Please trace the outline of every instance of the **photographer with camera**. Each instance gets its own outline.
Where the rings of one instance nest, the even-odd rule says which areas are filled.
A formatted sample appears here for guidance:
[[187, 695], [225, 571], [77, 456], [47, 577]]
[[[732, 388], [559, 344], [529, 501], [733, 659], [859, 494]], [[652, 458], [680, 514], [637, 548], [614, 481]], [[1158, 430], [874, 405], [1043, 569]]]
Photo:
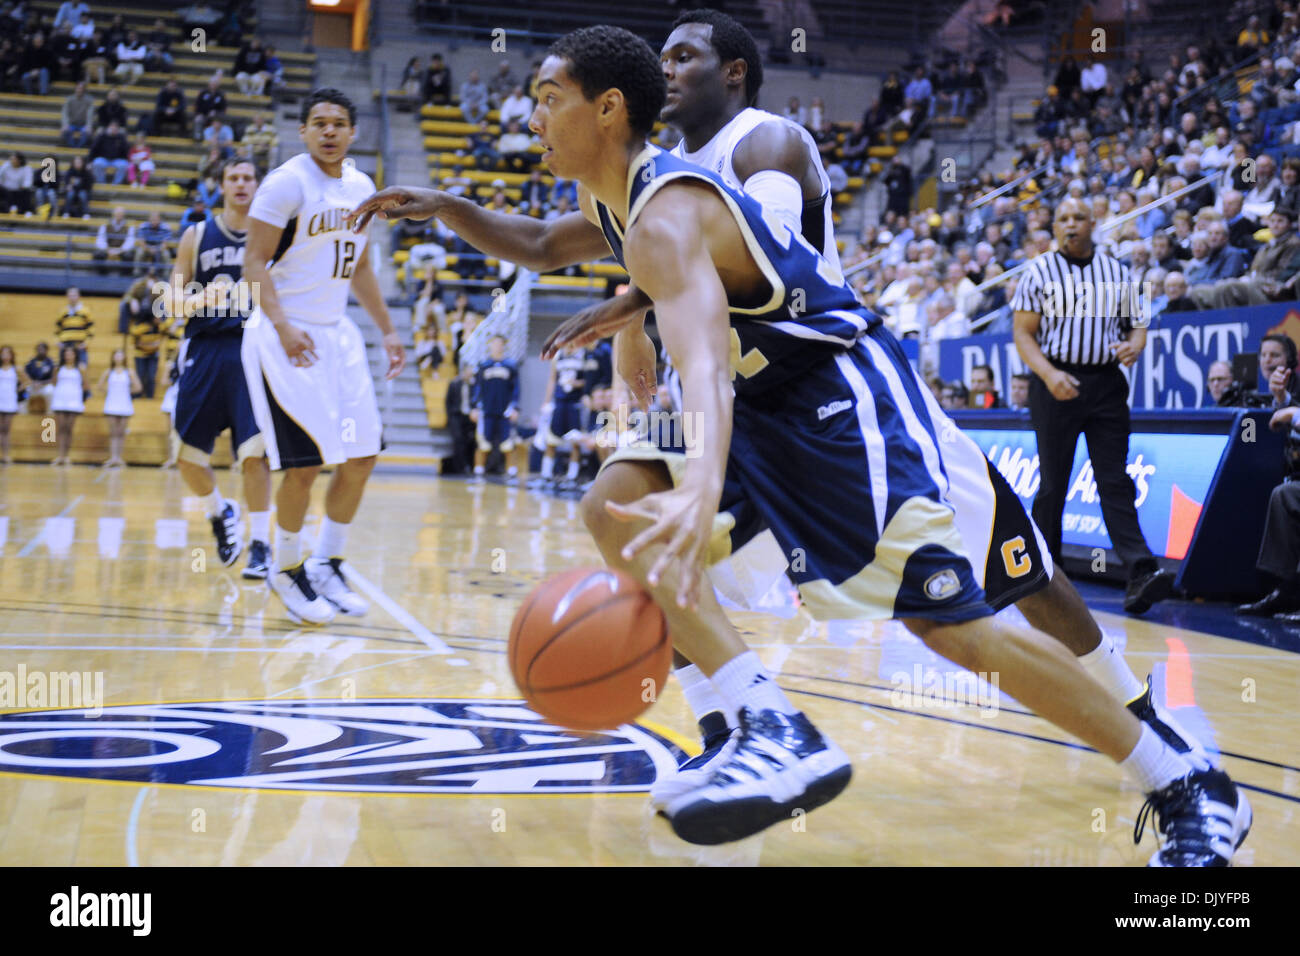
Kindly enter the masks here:
[[1291, 338], [1284, 334], [1269, 334], [1262, 338], [1258, 356], [1258, 379], [1265, 381], [1268, 391], [1261, 392], [1242, 381], [1236, 379], [1223, 389], [1221, 370], [1216, 376], [1216, 369], [1226, 363], [1217, 362], [1212, 364], [1207, 382], [1213, 401], [1216, 383], [1220, 386], [1216, 404], [1221, 407], [1280, 408], [1300, 403], [1300, 378], [1295, 373], [1297, 362], [1297, 346]]

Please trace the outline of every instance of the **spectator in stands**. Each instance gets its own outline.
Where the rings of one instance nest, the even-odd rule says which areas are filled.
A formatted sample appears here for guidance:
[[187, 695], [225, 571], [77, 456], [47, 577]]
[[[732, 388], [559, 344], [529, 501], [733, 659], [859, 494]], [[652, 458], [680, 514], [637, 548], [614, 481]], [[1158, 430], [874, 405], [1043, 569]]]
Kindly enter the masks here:
[[980, 365], [972, 367], [969, 387], [971, 407], [983, 409], [1003, 408], [1003, 403], [994, 386], [993, 371], [990, 365]]
[[557, 206], [562, 198], [566, 199], [571, 208], [577, 209], [577, 189], [575, 180], [567, 180], [557, 177], [552, 188], [550, 201], [552, 206]]
[[270, 116], [262, 112], [257, 112], [246, 128], [243, 137], [243, 143], [251, 148], [253, 161], [264, 170], [269, 170], [272, 166], [272, 162], [278, 142], [278, 134]]
[[943, 384], [939, 400], [941, 407], [946, 410], [962, 410], [968, 408], [969, 398], [969, 393], [964, 384], [955, 381]]
[[890, 70], [887, 75], [881, 87], [879, 97], [879, 108], [882, 115], [887, 118], [891, 118], [897, 115], [903, 108], [905, 99], [904, 90], [898, 70]]
[[133, 285], [128, 291], [119, 307], [119, 329], [129, 335], [134, 359], [135, 373], [139, 380], [140, 391], [145, 399], [152, 399], [155, 393], [158, 374], [160, 351], [168, 335], [151, 307], [151, 292], [152, 280], [156, 281], [156, 275], [150, 273], [144, 280]]
[[425, 72], [425, 68], [422, 59], [417, 56], [413, 56], [408, 61], [399, 82], [399, 87], [406, 96], [414, 98], [421, 94]]
[[129, 147], [127, 139], [116, 122], [110, 122], [107, 127], [94, 138], [88, 153], [96, 181], [101, 183], [105, 181], [106, 169], [111, 166], [114, 170], [113, 184], [119, 185], [124, 181], [128, 164], [127, 158]]
[[1208, 173], [1213, 172], [1220, 172], [1226, 169], [1232, 161], [1233, 148], [1231, 128], [1225, 123], [1213, 127], [1214, 143], [1203, 151], [1200, 160], [1202, 168]]
[[150, 125], [151, 134], [160, 135], [169, 127], [178, 131], [178, 135], [185, 135], [187, 123], [187, 103], [185, 93], [180, 87], [175, 77], [171, 76], [157, 95]]
[[904, 95], [905, 103], [910, 102], [919, 113], [922, 119], [931, 109], [934, 93], [932, 84], [924, 66], [917, 66], [914, 72], [913, 78], [904, 89]]
[[1243, 207], [1249, 212], [1261, 217], [1266, 216], [1282, 190], [1281, 180], [1277, 177], [1277, 165], [1273, 157], [1266, 153], [1259, 156], [1255, 165], [1256, 178], [1254, 187], [1244, 195]]
[[1198, 311], [1199, 307], [1188, 296], [1188, 280], [1183, 272], [1169, 272], [1164, 283], [1164, 290], [1166, 302], [1162, 312], [1167, 313]]
[[203, 132], [202, 143], [207, 149], [217, 148], [223, 161], [234, 155], [234, 137], [233, 130], [225, 121], [225, 116], [217, 114], [210, 117], [208, 124]]
[[59, 182], [60, 208], [59, 212], [62, 217], [75, 216], [89, 218], [89, 204], [95, 181], [94, 174], [81, 155], [75, 155], [65, 175]]
[[423, 77], [422, 93], [424, 102], [436, 105], [449, 105], [451, 101], [452, 90], [453, 86], [451, 74], [440, 53], [434, 53], [426, 70]]
[[145, 67], [147, 71], [158, 72], [170, 70], [173, 65], [173, 57], [170, 51], [171, 35], [167, 29], [162, 18], [156, 18], [145, 41], [146, 48]]
[[501, 157], [496, 148], [497, 142], [496, 138], [491, 134], [488, 121], [484, 119], [479, 121], [477, 132], [469, 135], [468, 139], [471, 157], [475, 160], [477, 167], [484, 170], [493, 169]]
[[136, 32], [132, 30], [127, 33], [125, 40], [119, 43], [116, 48], [115, 53], [118, 64], [114, 71], [114, 75], [119, 81], [129, 85], [137, 84], [144, 71], [144, 62], [149, 49], [140, 41]]
[[209, 78], [207, 87], [199, 93], [195, 101], [194, 138], [196, 142], [201, 140], [204, 130], [208, 127], [213, 116], [224, 116], [227, 111], [227, 97], [220, 88], [222, 79], [221, 72], [216, 72]]
[[460, 107], [465, 120], [470, 123], [477, 124], [485, 120], [489, 110], [488, 87], [480, 79], [478, 70], [471, 70], [469, 77], [460, 87]]
[[1012, 376], [1008, 399], [1008, 408], [1015, 410], [1021, 410], [1028, 409], [1029, 399], [1030, 374], [1018, 373]]
[[82, 17], [88, 17], [90, 13], [89, 5], [83, 2], [70, 0], [65, 0], [59, 6], [53, 24], [55, 31], [65, 27], [70, 29], [79, 22]]
[[102, 132], [115, 123], [121, 129], [126, 129], [128, 125], [128, 117], [126, 107], [122, 102], [120, 93], [117, 87], [113, 87], [107, 92], [105, 101], [97, 107], [95, 115], [96, 132]]
[[499, 108], [514, 88], [521, 85], [519, 79], [512, 73], [509, 60], [502, 60], [499, 65], [497, 74], [493, 77], [489, 84], [489, 98], [492, 108]]
[[1035, 131], [1039, 137], [1045, 138], [1054, 137], [1057, 133], [1066, 115], [1066, 102], [1061, 98], [1058, 86], [1052, 85], [1047, 88], [1045, 97], [1036, 107], [1033, 118], [1035, 125]]
[[[451, 338], [453, 363], [458, 370], [460, 369], [460, 347], [483, 317], [471, 308], [468, 293], [461, 291], [456, 296], [452, 310], [447, 314], [448, 328]], [[467, 415], [469, 410], [467, 406], [465, 410]]]
[[207, 204], [200, 198], [196, 198], [189, 209], [182, 215], [179, 224], [179, 232], [183, 233], [189, 226], [205, 222], [209, 216]]
[[174, 234], [168, 225], [162, 221], [161, 210], [155, 209], [150, 214], [148, 222], [138, 230], [135, 259], [137, 274], [141, 273], [147, 265], [165, 268], [170, 264]]
[[822, 155], [822, 162], [830, 183], [830, 189], [832, 196], [844, 191], [847, 187], [848, 181], [848, 175], [842, 166], [832, 160], [829, 155]]
[[72, 93], [65, 99], [61, 112], [61, 127], [60, 140], [65, 147], [82, 148], [90, 137], [91, 127], [91, 114], [94, 107], [94, 100], [87, 92], [85, 82], [77, 82]]
[[34, 208], [33, 169], [27, 164], [24, 154], [14, 150], [0, 169], [0, 210], [12, 213], [21, 213], [31, 216]]
[[1073, 56], [1067, 55], [1061, 62], [1052, 84], [1056, 87], [1063, 98], [1068, 99], [1074, 90], [1080, 86], [1082, 79], [1081, 71]]
[[54, 52], [46, 45], [44, 35], [38, 31], [28, 41], [22, 53], [20, 68], [20, 80], [24, 94], [33, 95], [37, 89], [42, 96], [48, 95], [51, 71], [55, 65]]
[[791, 97], [787, 106], [782, 115], [788, 120], [802, 126], [806, 124], [807, 116], [807, 112], [805, 108], [801, 106], [800, 101], [798, 97]]
[[1242, 248], [1249, 256], [1260, 244], [1254, 239], [1254, 234], [1260, 230], [1260, 223], [1243, 212], [1244, 194], [1234, 188], [1220, 192], [1220, 202], [1224, 220], [1229, 228], [1229, 237], [1231, 245]]
[[1250, 15], [1246, 27], [1239, 32], [1236, 43], [1238, 60], [1252, 57], [1258, 50], [1269, 42], [1270, 36], [1268, 32], [1261, 29], [1261, 22], [1258, 15]]
[[1189, 282], [1194, 285], [1211, 283], [1226, 279], [1236, 278], [1244, 274], [1248, 265], [1248, 258], [1245, 251], [1230, 244], [1229, 228], [1221, 217], [1208, 222], [1206, 229], [1208, 252], [1204, 268], [1194, 280], [1189, 275]]
[[911, 204], [912, 188], [912, 173], [905, 160], [901, 155], [895, 155], [884, 178], [884, 184], [887, 190], [887, 209], [899, 216], [906, 217]]
[[266, 77], [265, 92], [269, 94], [284, 84], [284, 66], [274, 45], [269, 44], [265, 45], [266, 60]]
[[1212, 407], [1218, 405], [1220, 400], [1233, 384], [1233, 377], [1231, 365], [1225, 361], [1215, 361], [1210, 365], [1207, 375], [1205, 404]]
[[525, 94], [522, 86], [516, 86], [502, 103], [500, 109], [500, 122], [503, 128], [516, 121], [522, 126], [527, 123], [533, 111], [533, 101]]
[[499, 179], [492, 182], [493, 192], [483, 205], [491, 211], [506, 214], [513, 214], [516, 210], [514, 206], [510, 204], [506, 191], [506, 185], [504, 180]]
[[1079, 88], [1087, 99], [1090, 107], [1095, 106], [1096, 102], [1105, 91], [1109, 78], [1105, 64], [1094, 56], [1080, 74]]
[[128, 164], [127, 179], [133, 188], [142, 188], [148, 185], [149, 179], [156, 165], [152, 159], [152, 151], [147, 142], [147, 136], [140, 132], [128, 151]]
[[510, 122], [496, 146], [509, 171], [519, 173], [528, 172], [536, 162], [536, 158], [530, 151], [533, 141], [531, 136], [522, 130], [519, 122]]
[[86, 45], [84, 57], [81, 64], [84, 79], [89, 82], [101, 85], [105, 82], [106, 72], [110, 64], [112, 49], [107, 43], [102, 33], [96, 30]]
[[66, 291], [66, 304], [56, 320], [55, 336], [61, 348], [72, 347], [76, 354], [76, 361], [84, 369], [87, 364], [87, 355], [86, 342], [92, 335], [93, 322], [90, 317], [77, 287], [69, 287]]
[[108, 27], [105, 31], [104, 38], [106, 43], [112, 51], [118, 44], [123, 42], [127, 36], [127, 30], [123, 15], [120, 13], [113, 15]]
[[542, 181], [541, 170], [535, 167], [531, 171], [529, 180], [523, 184], [521, 198], [519, 206], [520, 211], [535, 217], [541, 217], [549, 207], [548, 199], [549, 193], [549, 187]]
[[1268, 227], [1273, 238], [1257, 252], [1246, 277], [1222, 280], [1211, 285], [1195, 287], [1191, 295], [1199, 308], [1224, 308], [1241, 305], [1294, 300], [1296, 296], [1296, 284], [1300, 277], [1300, 239], [1294, 232], [1296, 210], [1286, 207], [1278, 207], [1268, 216]]
[[111, 219], [102, 225], [98, 232], [92, 257], [101, 264], [98, 268], [101, 275], [115, 271], [126, 274], [132, 270], [128, 264], [132, 259], [136, 240], [134, 226], [127, 221], [124, 207], [119, 206], [114, 208]]
[[81, 63], [84, 58], [88, 40], [82, 40], [65, 31], [58, 31], [48, 40], [54, 59], [54, 79], [76, 80], [80, 77]]
[[1181, 271], [1182, 265], [1173, 246], [1170, 235], [1166, 232], [1162, 231], [1151, 235], [1151, 258], [1153, 265], [1165, 271], [1176, 270]]
[[1284, 160], [1280, 176], [1280, 187], [1275, 202], [1295, 208], [1300, 208], [1300, 159], [1293, 157]]
[[847, 173], [851, 176], [863, 176], [868, 159], [868, 151], [871, 145], [872, 135], [863, 122], [859, 120], [852, 128], [846, 137], [842, 152], [843, 164]]
[[253, 96], [260, 96], [264, 94], [266, 79], [266, 56], [259, 38], [253, 37], [238, 50], [232, 69], [236, 83], [241, 93]]

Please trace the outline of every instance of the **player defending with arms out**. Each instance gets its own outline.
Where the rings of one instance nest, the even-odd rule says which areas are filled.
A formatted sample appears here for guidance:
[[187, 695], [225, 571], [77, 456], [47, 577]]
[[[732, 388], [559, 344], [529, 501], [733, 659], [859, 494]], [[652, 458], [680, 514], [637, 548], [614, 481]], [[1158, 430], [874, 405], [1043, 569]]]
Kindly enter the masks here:
[[[175, 428], [181, 443], [177, 459], [181, 475], [192, 492], [203, 499], [216, 538], [218, 555], [224, 567], [234, 564], [243, 548], [238, 504], [221, 496], [210, 461], [217, 437], [227, 428], [231, 431], [232, 454], [241, 469], [245, 502], [249, 510], [249, 559], [242, 576], [249, 579], [266, 579], [270, 557], [270, 474], [263, 440], [254, 416], [241, 359], [242, 337], [251, 295], [241, 289], [249, 211], [261, 174], [252, 161], [230, 160], [222, 168], [224, 207], [220, 214], [186, 229], [180, 241], [172, 273], [171, 310], [173, 322], [184, 325], [185, 342], [176, 399]], [[201, 292], [185, 297], [184, 288], [192, 282], [204, 287]]]
[[[364, 615], [369, 605], [349, 588], [340, 570], [347, 535], [381, 446], [381, 424], [363, 338], [346, 312], [349, 288], [382, 332], [390, 379], [400, 373], [406, 359], [371, 266], [367, 237], [347, 230], [343, 219], [356, 203], [374, 191], [373, 181], [344, 160], [356, 134], [356, 108], [343, 93], [329, 88], [315, 91], [302, 103], [300, 135], [307, 149], [267, 175], [252, 204], [244, 274], [257, 293], [257, 304], [244, 336], [243, 360], [254, 411], [265, 438], [271, 469], [285, 471], [276, 498], [275, 568], [267, 580], [295, 621], [322, 625], [339, 613]], [[324, 464], [335, 467], [325, 497], [325, 514], [313, 554], [304, 561], [299, 540], [314, 480]]]
[[499, 334], [492, 336], [488, 343], [489, 357], [481, 362], [476, 372], [470, 417], [476, 425], [477, 441], [473, 481], [483, 482], [487, 457], [498, 447], [507, 461], [507, 484], [518, 484], [518, 465], [509, 459], [520, 449], [515, 429], [518, 414], [519, 392], [519, 373], [515, 362], [504, 357], [508, 339]]
[[[647, 145], [646, 138], [664, 102], [664, 80], [652, 51], [628, 32], [603, 26], [575, 32], [554, 45], [538, 76], [539, 103], [531, 121], [555, 174], [580, 181], [580, 208], [655, 307], [661, 333], [682, 379], [684, 415], [694, 416], [697, 448], [685, 459], [677, 487], [648, 486], [585, 517], [608, 561], [646, 582], [667, 614], [676, 641], [740, 717], [735, 748], [703, 785], [674, 799], [665, 810], [677, 834], [695, 843], [736, 840], [833, 799], [849, 781], [848, 758], [794, 708], [726, 618], [709, 589], [700, 589], [716, 514], [727, 490], [733, 546], [763, 527], [771, 530], [784, 552], [803, 547], [807, 561], [793, 576], [809, 609], [821, 617], [899, 618], [932, 649], [971, 670], [999, 671], [1004, 690], [1126, 767], [1146, 790], [1168, 840], [1157, 861], [1173, 865], [1226, 864], [1249, 825], [1249, 806], [1222, 772], [1197, 769], [1103, 690], [1059, 643], [1032, 629], [996, 622], [967, 559], [948, 504], [938, 434], [952, 424], [924, 403], [917, 380], [895, 339], [802, 237], [768, 222], [761, 207], [708, 172]], [[537, 234], [498, 240], [484, 221], [443, 195], [400, 188], [380, 194], [357, 210], [362, 225], [375, 209], [422, 219], [434, 213], [473, 244], [528, 265], [598, 256], [589, 236], [559, 219]], [[649, 521], [630, 542], [616, 521]], [[553, 243], [572, 241], [561, 256]]]
[[[816, 144], [804, 128], [780, 116], [752, 107], [762, 86], [762, 65], [755, 40], [737, 20], [715, 10], [696, 10], [679, 16], [659, 55], [669, 94], [660, 118], [684, 132], [673, 154], [718, 174], [728, 186], [743, 190], [793, 232], [800, 233], [839, 275], [840, 265], [830, 212], [830, 186]], [[1209, 766], [1212, 758], [1162, 709], [1157, 709], [1150, 683], [1140, 681], [1093, 617], [1067, 577], [1054, 567], [1041, 534], [1004, 478], [965, 434], [954, 428], [942, 436], [940, 452], [950, 478], [949, 501], [955, 511], [958, 530], [975, 560], [973, 569], [994, 611], [1015, 604], [1033, 626], [1060, 640], [1100, 684], [1198, 767]], [[594, 335], [614, 333], [620, 376], [639, 385], [643, 404], [655, 379], [655, 353], [643, 327], [648, 298], [634, 288], [628, 293], [587, 309], [562, 325], [545, 344], [544, 356], [561, 346], [587, 343]], [[682, 766], [682, 772], [657, 781], [651, 797], [658, 807], [706, 779], [730, 742], [735, 719], [702, 673], [677, 653], [675, 670], [700, 726], [705, 750]], [[663, 483], [675, 465], [670, 452], [631, 448], [617, 451], [589, 493], [587, 508], [602, 509], [606, 500], [627, 501], [628, 489]], [[771, 560], [762, 551], [773, 547], [769, 534], [750, 542], [741, 558], [757, 569]], [[771, 556], [784, 569], [784, 555]]]

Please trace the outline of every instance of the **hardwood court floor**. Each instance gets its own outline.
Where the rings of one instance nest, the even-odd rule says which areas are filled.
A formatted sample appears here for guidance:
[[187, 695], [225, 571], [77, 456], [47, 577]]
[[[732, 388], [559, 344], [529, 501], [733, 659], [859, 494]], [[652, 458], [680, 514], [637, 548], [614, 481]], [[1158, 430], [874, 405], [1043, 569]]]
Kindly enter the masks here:
[[[1112, 765], [1003, 696], [995, 708], [945, 703], [936, 692], [899, 699], [900, 674], [929, 688], [952, 671], [895, 624], [816, 624], [803, 617], [737, 613], [737, 622], [786, 690], [855, 760], [850, 790], [830, 805], [738, 844], [717, 848], [689, 847], [648, 812], [645, 789], [678, 746], [693, 747], [689, 713], [674, 684], [637, 729], [587, 739], [547, 727], [519, 707], [502, 651], [518, 600], [543, 576], [598, 560], [571, 501], [453, 480], [377, 474], [351, 534], [348, 558], [374, 605], [368, 617], [312, 630], [292, 626], [262, 586], [215, 565], [208, 526], [175, 472], [18, 465], [0, 471], [0, 692], [26, 674], [28, 698], [0, 703], [0, 864], [227, 864], [599, 864], [1138, 865], [1155, 849], [1153, 832], [1135, 849], [1130, 834], [1143, 798]], [[1237, 863], [1280, 866], [1300, 862], [1300, 655], [1281, 649], [1103, 613], [1102, 625], [1127, 643], [1127, 656], [1141, 675], [1151, 670], [1181, 719], [1216, 737], [1227, 771], [1248, 788], [1257, 821]], [[103, 713], [92, 721], [60, 700], [32, 699], [31, 674], [52, 680], [73, 671], [103, 676], [103, 699], [71, 702]], [[234, 476], [221, 472], [224, 491], [235, 492]]]

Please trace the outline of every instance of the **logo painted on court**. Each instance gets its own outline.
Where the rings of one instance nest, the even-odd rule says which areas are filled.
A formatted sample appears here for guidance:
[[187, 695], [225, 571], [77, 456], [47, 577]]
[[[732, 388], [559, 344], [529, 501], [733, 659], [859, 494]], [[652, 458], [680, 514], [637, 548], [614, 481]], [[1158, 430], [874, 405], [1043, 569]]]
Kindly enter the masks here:
[[103, 708], [98, 714], [89, 710], [58, 710], [0, 714], [0, 771], [92, 779], [258, 789], [435, 794], [602, 793], [646, 791], [658, 776], [675, 770], [682, 752], [669, 741], [644, 727], [630, 725], [609, 732], [578, 734], [550, 724], [519, 702], [463, 699], [388, 699], [343, 701], [331, 700], [180, 703]]

